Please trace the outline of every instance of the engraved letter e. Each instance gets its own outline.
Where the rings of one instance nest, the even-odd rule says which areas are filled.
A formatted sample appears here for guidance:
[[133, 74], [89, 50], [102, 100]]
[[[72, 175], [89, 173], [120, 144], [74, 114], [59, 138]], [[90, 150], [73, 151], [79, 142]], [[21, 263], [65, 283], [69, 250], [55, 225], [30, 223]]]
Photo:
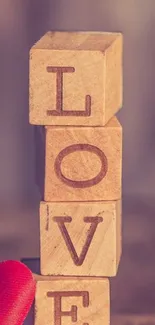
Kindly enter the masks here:
[[[74, 305], [72, 306], [70, 311], [62, 311], [62, 307], [61, 309], [62, 303], [62, 297], [82, 297], [83, 303], [83, 307], [88, 307], [89, 305], [89, 293], [86, 291], [61, 291], [53, 292], [49, 291], [48, 293], [47, 291], [47, 297], [53, 297], [54, 299], [54, 325], [62, 325], [62, 324], [61, 320], [62, 316], [70, 316], [72, 320], [72, 322], [77, 322], [77, 306]], [[87, 323], [83, 323], [83, 325], [90, 325]]]

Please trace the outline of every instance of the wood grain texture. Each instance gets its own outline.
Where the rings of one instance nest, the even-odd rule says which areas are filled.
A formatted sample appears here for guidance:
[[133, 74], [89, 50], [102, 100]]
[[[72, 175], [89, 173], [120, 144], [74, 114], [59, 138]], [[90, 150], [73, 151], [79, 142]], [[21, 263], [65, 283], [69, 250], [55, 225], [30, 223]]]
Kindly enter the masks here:
[[109, 294], [109, 283], [108, 279], [96, 279], [92, 278], [88, 279], [84, 278], [50, 277], [36, 276], [37, 284], [36, 294], [35, 301], [35, 325], [41, 325], [46, 323], [46, 325], [64, 325], [71, 324], [76, 322], [76, 325], [86, 324], [93, 325], [103, 325], [101, 324], [109, 325], [109, 313], [110, 309]]
[[90, 127], [86, 128], [70, 127], [46, 127], [46, 150], [45, 173], [45, 188], [44, 201], [91, 201], [116, 200], [121, 198], [121, 181], [122, 159], [122, 129], [117, 119], [114, 116], [105, 127]]
[[121, 232], [122, 228], [121, 221], [121, 201], [86, 203], [61, 203], [41, 202], [40, 207], [40, 241], [41, 274], [44, 275], [94, 276], [101, 276], [108, 277], [116, 275], [121, 253]]
[[110, 119], [122, 106], [122, 34], [118, 33], [90, 32], [48, 32], [33, 46], [30, 52], [30, 112], [29, 119], [31, 124], [46, 125], [100, 126], [104, 126]]
[[116, 314], [111, 316], [111, 325], [155, 325], [155, 314], [147, 314], [149, 315], [141, 314], [122, 314], [118, 315]]

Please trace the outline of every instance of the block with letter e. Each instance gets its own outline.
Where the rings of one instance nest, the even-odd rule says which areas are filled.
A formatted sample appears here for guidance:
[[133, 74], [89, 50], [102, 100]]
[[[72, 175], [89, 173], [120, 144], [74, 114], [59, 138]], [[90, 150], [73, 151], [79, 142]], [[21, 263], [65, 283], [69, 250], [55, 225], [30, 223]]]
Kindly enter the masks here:
[[104, 126], [115, 114], [122, 106], [122, 37], [121, 33], [89, 32], [48, 32], [33, 46], [30, 52], [30, 123], [38, 125], [56, 125], [89, 126]]
[[109, 325], [110, 320], [109, 317], [110, 310], [109, 291], [109, 283], [108, 279], [96, 278], [86, 278], [56, 277], [36, 276], [37, 284], [35, 300], [35, 325], [41, 325], [46, 323], [46, 325], [70, 325], [74, 323], [77, 325]]
[[121, 198], [121, 180], [122, 158], [122, 128], [115, 116], [109, 121], [105, 127], [79, 127], [46, 127], [46, 138], [45, 177], [44, 200], [53, 202], [54, 201], [100, 201], [117, 200]]

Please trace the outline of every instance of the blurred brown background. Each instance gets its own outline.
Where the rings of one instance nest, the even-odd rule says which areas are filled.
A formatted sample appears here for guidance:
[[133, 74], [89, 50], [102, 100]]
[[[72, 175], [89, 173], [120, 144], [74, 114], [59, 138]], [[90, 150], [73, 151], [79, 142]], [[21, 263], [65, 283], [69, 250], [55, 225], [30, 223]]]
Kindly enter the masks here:
[[31, 46], [48, 30], [76, 30], [121, 31], [124, 35], [124, 107], [118, 116], [124, 128], [123, 187], [123, 216], [124, 220], [123, 231], [123, 256], [118, 274], [112, 285], [113, 305], [113, 311], [136, 312], [155, 312], [155, 306], [155, 174], [154, 170], [155, 152], [155, 57], [155, 0], [149, 0], [84, 0], [13, 0], [1, 0], [0, 5], [0, 181], [0, 259], [28, 257], [39, 257], [39, 229], [38, 206], [40, 197], [35, 182], [35, 143], [34, 126], [30, 126], [28, 122], [28, 53]]

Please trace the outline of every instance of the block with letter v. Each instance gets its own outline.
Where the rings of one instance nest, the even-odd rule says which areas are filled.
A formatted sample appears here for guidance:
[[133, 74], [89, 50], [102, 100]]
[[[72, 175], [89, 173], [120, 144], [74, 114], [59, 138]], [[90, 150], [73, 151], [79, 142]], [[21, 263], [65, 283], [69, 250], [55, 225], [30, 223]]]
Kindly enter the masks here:
[[79, 257], [78, 256], [75, 249], [70, 236], [66, 227], [65, 223], [69, 223], [72, 222], [72, 219], [73, 218], [65, 216], [67, 217], [54, 217], [53, 220], [57, 222], [58, 225], [62, 235], [64, 239], [69, 252], [70, 252], [72, 258], [75, 265], [79, 266], [83, 264], [85, 258], [92, 240], [97, 227], [98, 223], [103, 222], [103, 218], [98, 216], [99, 217], [84, 217], [83, 220], [86, 223], [90, 223], [90, 228], [89, 228], [87, 236], [86, 241], [82, 249], [81, 253]]
[[41, 202], [40, 207], [41, 249], [41, 274], [46, 275], [60, 275], [83, 276], [113, 276], [116, 274], [121, 252], [121, 201], [86, 203], [83, 202], [79, 203], [63, 203]]

